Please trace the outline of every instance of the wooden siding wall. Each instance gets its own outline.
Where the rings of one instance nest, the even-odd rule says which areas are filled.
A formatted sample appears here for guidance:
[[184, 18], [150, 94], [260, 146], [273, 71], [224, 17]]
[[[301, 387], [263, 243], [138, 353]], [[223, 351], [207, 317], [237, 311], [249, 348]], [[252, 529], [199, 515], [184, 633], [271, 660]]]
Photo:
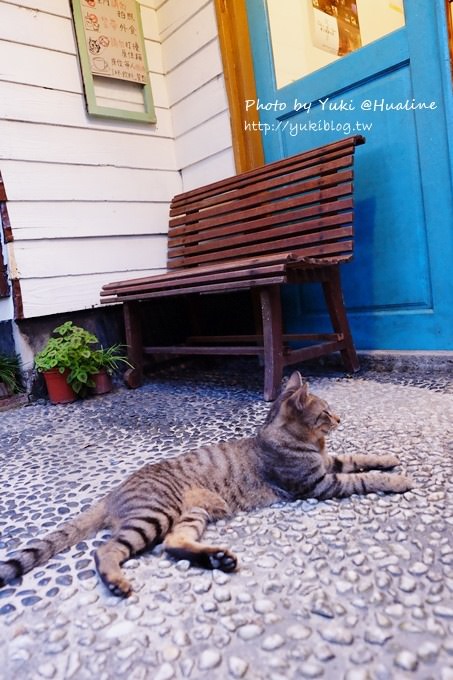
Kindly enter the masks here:
[[[0, 0], [0, 167], [9, 197], [8, 207], [14, 241], [10, 264], [12, 278], [19, 278], [25, 318], [98, 306], [100, 285], [109, 281], [160, 271], [165, 265], [168, 202], [178, 191], [234, 172], [227, 108], [212, 0], [140, 0], [152, 86], [158, 122], [153, 125], [87, 117], [68, 0]], [[106, 86], [104, 96], [120, 100], [129, 98], [127, 85], [114, 91]]]
[[[0, 297], [0, 323], [6, 320], [8, 321], [13, 319], [14, 312], [13, 307], [12, 296], [8, 295], [7, 297]], [[2, 220], [2, 216], [0, 212], [0, 249], [1, 253], [0, 260], [0, 268], [6, 267], [6, 271], [8, 271], [7, 251], [7, 247], [4, 240]], [[0, 327], [0, 336], [3, 330]], [[0, 277], [2, 273], [0, 270]], [[1, 202], [1, 195], [0, 200]]]
[[175, 134], [177, 162], [182, 172], [183, 188], [188, 190], [206, 183], [234, 174], [235, 170], [227, 97], [225, 87], [214, 4], [213, 0], [155, 0], [159, 28], [162, 45], [163, 64]]

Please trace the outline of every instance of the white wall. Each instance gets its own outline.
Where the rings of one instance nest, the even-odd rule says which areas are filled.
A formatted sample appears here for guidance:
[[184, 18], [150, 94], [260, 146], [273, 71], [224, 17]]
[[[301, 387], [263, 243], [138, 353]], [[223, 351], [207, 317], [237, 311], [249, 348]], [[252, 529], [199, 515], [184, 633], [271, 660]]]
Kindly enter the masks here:
[[234, 173], [230, 128], [212, 0], [141, 0], [143, 26], [158, 124], [154, 125], [87, 117], [68, 0], [0, 0], [0, 167], [8, 196], [8, 208], [14, 239], [13, 276], [20, 278], [25, 317], [31, 317], [98, 306], [100, 288], [103, 283], [159, 271], [165, 267], [168, 204], [175, 192]]
[[235, 170], [228, 108], [213, 0], [155, 0], [159, 30], [162, 43], [162, 56], [176, 143], [177, 165], [182, 170], [183, 186], [185, 190], [234, 174]]

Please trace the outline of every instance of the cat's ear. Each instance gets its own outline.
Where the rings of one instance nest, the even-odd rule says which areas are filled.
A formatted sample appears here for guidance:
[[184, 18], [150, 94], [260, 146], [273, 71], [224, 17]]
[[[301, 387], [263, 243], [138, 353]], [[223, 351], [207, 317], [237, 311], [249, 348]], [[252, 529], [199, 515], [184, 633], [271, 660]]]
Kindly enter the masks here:
[[299, 411], [303, 411], [307, 402], [309, 393], [308, 383], [304, 382], [301, 387], [295, 391], [293, 395], [288, 399], [288, 403], [292, 406]]
[[288, 403], [296, 409], [302, 411], [304, 408], [309, 394], [308, 383], [303, 378], [299, 371], [294, 371], [290, 377], [285, 387], [285, 392], [289, 392]]
[[287, 382], [285, 386], [285, 391], [291, 391], [299, 389], [304, 383], [302, 376], [299, 371], [294, 371], [291, 375]]

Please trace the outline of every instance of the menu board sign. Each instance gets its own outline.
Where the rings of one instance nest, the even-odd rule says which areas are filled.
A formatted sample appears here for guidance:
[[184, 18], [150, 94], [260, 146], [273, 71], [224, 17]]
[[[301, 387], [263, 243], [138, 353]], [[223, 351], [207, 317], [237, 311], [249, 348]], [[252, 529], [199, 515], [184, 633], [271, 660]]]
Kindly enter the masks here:
[[136, 0], [72, 0], [79, 4], [87, 52], [91, 71], [93, 75], [130, 81], [143, 84], [147, 84], [147, 74], [144, 42], [141, 30], [139, 11]]

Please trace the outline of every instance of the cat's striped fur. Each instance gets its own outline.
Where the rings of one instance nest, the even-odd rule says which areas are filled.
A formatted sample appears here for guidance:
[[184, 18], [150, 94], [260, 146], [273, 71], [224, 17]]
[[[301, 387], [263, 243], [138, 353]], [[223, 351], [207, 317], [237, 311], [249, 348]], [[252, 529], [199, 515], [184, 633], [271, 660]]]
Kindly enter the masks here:
[[309, 497], [323, 499], [375, 492], [405, 492], [411, 488], [411, 482], [404, 476], [379, 472], [365, 472], [373, 468], [382, 469], [395, 467], [399, 461], [392, 455], [375, 455], [371, 454], [331, 456], [326, 453], [324, 437], [340, 423], [323, 400], [311, 394], [299, 373], [295, 372], [290, 378], [283, 392], [272, 406], [265, 422], [259, 429], [256, 436], [202, 447], [176, 458], [144, 466], [90, 509], [0, 564], [0, 587], [50, 559], [53, 555], [104, 528], [110, 528], [113, 536], [96, 551], [95, 560], [100, 577], [115, 595], [127, 596], [132, 590], [120, 566], [132, 556], [162, 541], [167, 552], [178, 559], [187, 558], [193, 563], [207, 568], [233, 572], [237, 564], [236, 557], [227, 548], [202, 544], [200, 539], [209, 520], [233, 515], [237, 511], [267, 506], [280, 499], [291, 500]]

